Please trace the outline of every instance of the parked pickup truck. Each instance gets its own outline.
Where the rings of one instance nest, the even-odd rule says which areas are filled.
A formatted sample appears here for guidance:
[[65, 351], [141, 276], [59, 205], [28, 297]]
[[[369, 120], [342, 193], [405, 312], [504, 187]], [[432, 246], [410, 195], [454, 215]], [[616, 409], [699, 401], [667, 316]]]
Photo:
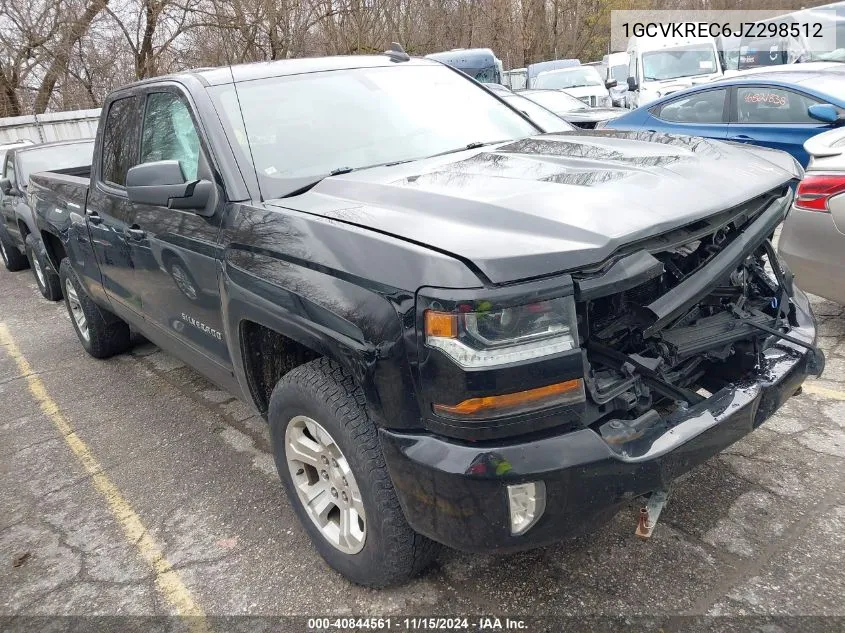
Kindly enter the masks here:
[[0, 178], [0, 214], [2, 221], [0, 228], [0, 255], [7, 270], [16, 271], [31, 267], [40, 292], [46, 298], [55, 302], [63, 298], [57, 270], [52, 268], [34, 222], [33, 212], [29, 205], [28, 190], [28, 178], [31, 173], [50, 169], [58, 173], [89, 177], [94, 144], [93, 139], [35, 145], [31, 144], [14, 146], [5, 151]]
[[384, 56], [288, 60], [197, 71], [135, 83], [107, 96], [90, 181], [52, 172], [31, 177], [37, 223], [61, 278], [71, 319], [84, 349], [99, 359], [127, 350], [133, 329], [256, 407], [269, 421], [278, 472], [302, 525], [327, 563], [355, 582], [377, 587], [406, 579], [431, 560], [436, 542], [475, 553], [535, 547], [595, 528], [633, 498], [646, 497], [654, 519], [671, 481], [756, 428], [824, 365], [808, 300], [779, 262], [768, 240], [789, 207], [801, 168], [786, 154], [703, 139], [620, 132], [569, 131], [546, 135], [524, 114], [454, 69], [394, 52]]

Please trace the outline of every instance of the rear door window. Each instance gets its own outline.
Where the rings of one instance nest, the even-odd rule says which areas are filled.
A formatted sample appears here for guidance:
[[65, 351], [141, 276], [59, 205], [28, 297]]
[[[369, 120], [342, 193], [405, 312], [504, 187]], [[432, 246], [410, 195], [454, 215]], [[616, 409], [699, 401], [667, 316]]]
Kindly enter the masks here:
[[709, 124], [726, 122], [724, 115], [727, 89], [717, 89], [700, 92], [682, 97], [664, 104], [655, 116], [660, 119], [668, 122], [683, 123], [705, 123]]
[[742, 86], [737, 88], [736, 102], [737, 118], [738, 123], [761, 124], [785, 124], [794, 123], [818, 124], [819, 122], [808, 115], [808, 107], [822, 102], [809, 96], [787, 89], [763, 86]]
[[103, 143], [101, 169], [101, 180], [107, 183], [121, 187], [125, 186], [127, 171], [138, 162], [138, 145], [140, 126], [137, 97], [132, 96], [113, 101], [110, 105], [103, 134]]

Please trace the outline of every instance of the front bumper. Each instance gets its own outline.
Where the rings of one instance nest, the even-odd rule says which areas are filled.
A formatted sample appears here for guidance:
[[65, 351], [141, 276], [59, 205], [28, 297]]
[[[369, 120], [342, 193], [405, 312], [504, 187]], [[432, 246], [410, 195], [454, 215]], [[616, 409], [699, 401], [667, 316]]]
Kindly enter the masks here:
[[[432, 435], [396, 433], [382, 429], [381, 438], [386, 460], [406, 518], [415, 530], [448, 546], [471, 552], [506, 551], [536, 547], [584, 533], [611, 518], [623, 504], [635, 497], [667, 488], [670, 482], [751, 432], [796, 392], [819, 359], [814, 359], [812, 351], [782, 340], [765, 351], [765, 363], [752, 378], [728, 386], [693, 407], [673, 413], [659, 433], [613, 447], [589, 428], [539, 440], [479, 446], [453, 442]], [[506, 485], [541, 480], [546, 484], [546, 510], [538, 522], [522, 536], [511, 536]], [[788, 334], [809, 344], [815, 344], [816, 328], [806, 295], [796, 289], [794, 299], [798, 324]]]

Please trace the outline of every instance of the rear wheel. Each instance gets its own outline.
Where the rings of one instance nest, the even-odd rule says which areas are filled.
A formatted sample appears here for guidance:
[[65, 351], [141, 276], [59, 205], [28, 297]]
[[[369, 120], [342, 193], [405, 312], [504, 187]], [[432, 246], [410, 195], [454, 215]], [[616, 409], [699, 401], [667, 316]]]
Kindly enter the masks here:
[[40, 292], [47, 299], [51, 301], [58, 301], [62, 299], [63, 295], [61, 287], [61, 282], [58, 275], [51, 266], [42, 242], [32, 234], [26, 237], [25, 246], [26, 254]]
[[387, 470], [375, 426], [367, 410], [363, 393], [352, 377], [333, 361], [321, 358], [294, 368], [279, 381], [271, 397], [269, 416], [277, 469], [295, 511], [317, 550], [330, 566], [355, 583], [377, 587], [403, 582], [424, 569], [432, 560], [437, 550], [436, 543], [413, 531], [406, 521]]
[[28, 264], [27, 258], [23, 255], [20, 252], [3, 230], [0, 230], [0, 257], [7, 270], [14, 272], [27, 268]]
[[61, 262], [59, 275], [67, 309], [75, 330], [82, 345], [90, 355], [96, 358], [107, 358], [125, 351], [130, 348], [130, 331], [127, 324], [111, 313], [99, 307], [90, 299], [67, 258]]

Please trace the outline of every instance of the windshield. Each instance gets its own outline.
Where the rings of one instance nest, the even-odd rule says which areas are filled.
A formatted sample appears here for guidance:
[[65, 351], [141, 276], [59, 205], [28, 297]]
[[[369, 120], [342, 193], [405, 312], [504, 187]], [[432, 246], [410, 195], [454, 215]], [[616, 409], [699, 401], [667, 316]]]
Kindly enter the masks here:
[[94, 140], [84, 142], [30, 149], [18, 152], [18, 161], [20, 168], [20, 183], [25, 186], [31, 174], [43, 171], [57, 171], [74, 168], [90, 167], [93, 161]]
[[513, 140], [538, 134], [538, 130], [515, 111], [462, 75], [441, 65], [421, 66], [396, 64], [385, 67], [348, 69], [269, 78], [237, 83], [237, 95], [232, 84], [212, 89], [221, 115], [246, 156], [251, 154], [264, 199], [280, 197], [296, 190], [309, 180], [329, 175], [332, 171], [358, 168], [417, 159], [463, 148], [469, 144]]
[[628, 64], [621, 64], [610, 67], [611, 77], [621, 84], [627, 82], [628, 72]]
[[497, 66], [492, 66], [480, 69], [476, 68], [458, 68], [476, 80], [481, 83], [500, 83], [501, 79]]
[[714, 46], [706, 46], [699, 45], [687, 47], [662, 50], [642, 53], [643, 80], [648, 81], [662, 80], [710, 74], [717, 71], [716, 52]]
[[576, 67], [569, 69], [540, 73], [532, 87], [547, 89], [564, 89], [588, 86], [599, 86], [604, 84], [599, 73], [592, 67]]
[[549, 110], [536, 103], [528, 98], [513, 93], [500, 96], [515, 108], [526, 114], [526, 115], [546, 132], [552, 132], [573, 131], [574, 127]]
[[551, 91], [545, 92], [530, 92], [523, 95], [527, 98], [549, 110], [557, 114], [577, 110], [584, 109], [590, 107], [582, 101], [564, 92]]

